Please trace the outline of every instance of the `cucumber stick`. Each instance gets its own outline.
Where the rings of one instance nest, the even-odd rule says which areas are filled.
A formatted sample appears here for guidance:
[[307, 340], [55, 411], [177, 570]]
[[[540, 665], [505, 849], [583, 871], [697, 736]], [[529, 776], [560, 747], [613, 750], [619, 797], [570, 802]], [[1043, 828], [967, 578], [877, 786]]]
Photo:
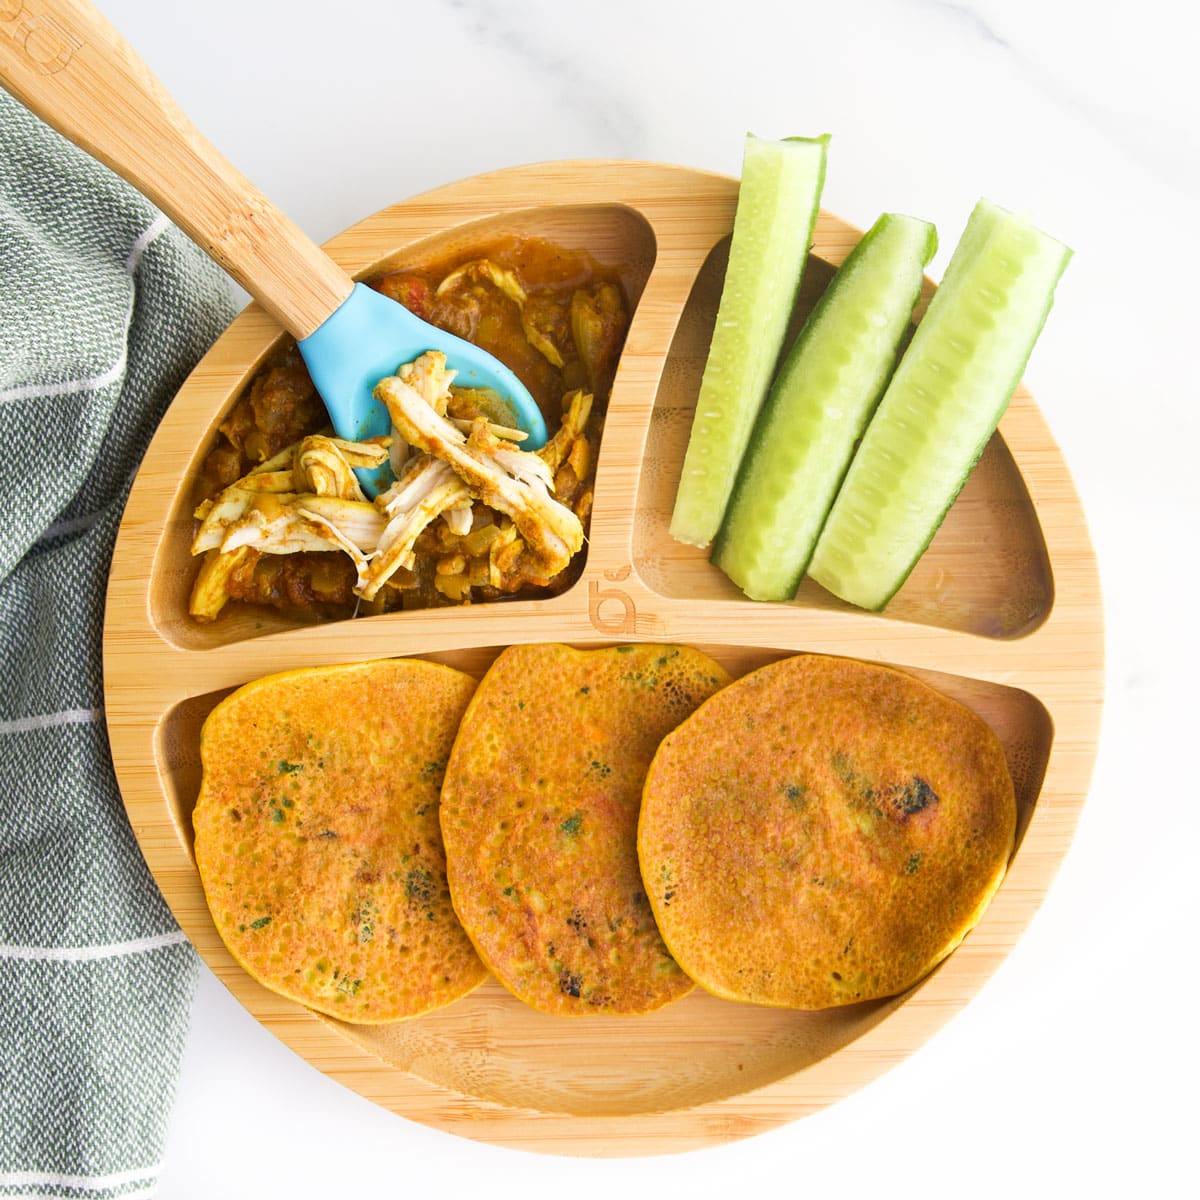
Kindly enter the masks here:
[[824, 179], [828, 138], [770, 140], [747, 136], [742, 174], [725, 279], [669, 530], [677, 541], [707, 547], [718, 530], [751, 430], [779, 357], [810, 248]]
[[857, 443], [895, 367], [897, 352], [920, 294], [924, 268], [937, 248], [936, 232], [932, 224], [899, 214], [884, 214], [857, 244], [821, 297], [787, 357], [756, 422], [711, 558], [752, 599], [781, 601], [794, 597]]
[[839, 597], [866, 609], [881, 610], [898, 590], [933, 537], [997, 425], [1022, 374], [1053, 301], [1054, 289], [1073, 252], [1019, 217], [983, 199], [973, 211], [940, 286], [892, 378], [848, 470], [815, 549], [808, 571], [821, 585]]

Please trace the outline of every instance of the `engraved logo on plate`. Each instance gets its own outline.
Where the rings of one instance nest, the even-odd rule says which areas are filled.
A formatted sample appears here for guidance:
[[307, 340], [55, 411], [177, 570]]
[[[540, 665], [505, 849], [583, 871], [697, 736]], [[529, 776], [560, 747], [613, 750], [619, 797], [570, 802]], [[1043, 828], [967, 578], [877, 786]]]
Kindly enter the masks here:
[[46, 74], [53, 75], [60, 71], [69, 63], [74, 52], [82, 46], [82, 41], [68, 32], [53, 17], [33, 14], [25, 5], [24, 0], [0, 0], [0, 33], [23, 49], [32, 64]]
[[[588, 586], [588, 616], [591, 623], [598, 632], [605, 634], [635, 634], [637, 614], [634, 600], [622, 589], [602, 586], [597, 580], [590, 580]], [[603, 571], [604, 580], [618, 582], [628, 578], [631, 572], [629, 564]]]

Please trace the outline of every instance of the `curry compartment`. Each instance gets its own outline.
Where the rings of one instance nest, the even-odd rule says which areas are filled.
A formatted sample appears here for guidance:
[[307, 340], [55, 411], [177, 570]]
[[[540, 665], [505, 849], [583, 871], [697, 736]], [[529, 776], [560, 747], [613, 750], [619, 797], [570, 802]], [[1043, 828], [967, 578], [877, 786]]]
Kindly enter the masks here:
[[[540, 451], [524, 452], [498, 398], [480, 390], [455, 387], [452, 372], [438, 375], [438, 355], [426, 354], [382, 382], [376, 393], [394, 415], [391, 443], [349, 443], [331, 436], [327, 415], [294, 342], [289, 340], [258, 370], [217, 429], [215, 443], [202, 461], [190, 497], [199, 526], [191, 549], [201, 562], [189, 597], [189, 615], [198, 622], [215, 621], [230, 604], [273, 608], [290, 620], [328, 620], [384, 612], [560, 593], [579, 576], [604, 414], [632, 310], [619, 267], [604, 267], [585, 250], [565, 249], [542, 238], [506, 236], [461, 253], [382, 274], [371, 285], [438, 327], [481, 346], [514, 370], [540, 406], [552, 436]], [[398, 483], [371, 503], [359, 487], [354, 471], [390, 460]]]

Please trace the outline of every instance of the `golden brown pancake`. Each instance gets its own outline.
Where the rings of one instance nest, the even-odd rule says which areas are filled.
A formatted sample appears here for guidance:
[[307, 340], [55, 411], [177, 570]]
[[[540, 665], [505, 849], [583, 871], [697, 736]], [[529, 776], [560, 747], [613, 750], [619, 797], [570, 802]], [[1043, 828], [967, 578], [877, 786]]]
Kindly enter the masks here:
[[691, 977], [717, 996], [765, 1005], [817, 1009], [897, 994], [916, 982], [955, 947], [980, 916], [1002, 878], [1013, 844], [1016, 813], [1013, 786], [998, 737], [975, 713], [900, 671], [846, 659], [804, 654], [755, 670], [720, 692], [665, 738], [647, 773], [639, 831], [639, 856], [655, 916], [671, 953]]
[[196, 860], [212, 917], [230, 952], [252, 976], [276, 992], [348, 1022], [370, 1024], [401, 1020], [449, 1003], [473, 989], [487, 974], [451, 909], [438, 818], [438, 799], [444, 768], [458, 725], [476, 684], [471, 677], [443, 666], [415, 660], [389, 660], [354, 665], [298, 670], [250, 682], [217, 705], [204, 724], [201, 740], [203, 780], [194, 815]]
[[509, 990], [536, 1009], [553, 1014], [636, 1013], [651, 1011], [685, 994], [693, 985], [670, 957], [656, 929], [638, 869], [636, 831], [643, 776], [661, 738], [729, 679], [719, 666], [700, 652], [676, 646], [635, 645], [586, 652], [555, 644], [511, 647], [500, 654], [481, 682], [465, 716], [447, 768], [440, 809], [450, 887], [456, 911], [484, 961]]

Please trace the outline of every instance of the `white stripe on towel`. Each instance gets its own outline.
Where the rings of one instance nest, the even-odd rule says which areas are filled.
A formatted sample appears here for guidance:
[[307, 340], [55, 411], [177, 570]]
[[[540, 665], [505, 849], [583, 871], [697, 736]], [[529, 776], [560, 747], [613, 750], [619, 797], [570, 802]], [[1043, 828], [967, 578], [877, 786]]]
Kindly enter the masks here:
[[69, 395], [96, 390], [114, 382], [124, 374], [127, 360], [127, 349], [123, 348], [117, 363], [99, 375], [63, 383], [23, 385], [0, 390], [0, 403], [48, 396]]
[[104, 716], [104, 710], [100, 708], [85, 709], [81, 708], [14, 719], [0, 720], [0, 735], [21, 733], [73, 724], [84, 724], [102, 720]]
[[0, 945], [0, 959], [24, 961], [77, 963], [95, 961], [150, 951], [187, 942], [187, 936], [181, 931], [173, 931], [138, 939], [104, 945], [80, 947], [36, 947]]
[[160, 214], [135, 241], [127, 257], [125, 265], [126, 273], [131, 275], [135, 272], [143, 254], [149, 245], [170, 227], [170, 222], [165, 215]]
[[[127, 363], [127, 345], [125, 345], [117, 362], [107, 370], [95, 376], [58, 383], [23, 385], [0, 389], [0, 404], [10, 402], [47, 396], [70, 395], [99, 389], [113, 383], [124, 374]], [[135, 240], [125, 260], [125, 272], [132, 276], [136, 270], [147, 248], [171, 225], [166, 217], [160, 214]], [[132, 316], [132, 300], [129, 314]]]
[[[156, 1195], [159, 1181], [155, 1178], [132, 1190], [120, 1192], [113, 1200], [135, 1200]], [[6, 1191], [0, 1194], [0, 1200], [49, 1200], [61, 1200], [60, 1194], [43, 1191], [14, 1193]], [[0, 1187], [4, 1187], [3, 1178], [0, 1176]]]
[[[92, 1191], [99, 1191], [118, 1188], [124, 1185], [137, 1182], [144, 1183], [145, 1187], [135, 1192], [123, 1193], [124, 1196], [146, 1195], [161, 1172], [161, 1163], [151, 1167], [104, 1175], [91, 1176], [28, 1172], [0, 1174], [0, 1187], [54, 1187]], [[4, 1200], [15, 1200], [11, 1196]]]

